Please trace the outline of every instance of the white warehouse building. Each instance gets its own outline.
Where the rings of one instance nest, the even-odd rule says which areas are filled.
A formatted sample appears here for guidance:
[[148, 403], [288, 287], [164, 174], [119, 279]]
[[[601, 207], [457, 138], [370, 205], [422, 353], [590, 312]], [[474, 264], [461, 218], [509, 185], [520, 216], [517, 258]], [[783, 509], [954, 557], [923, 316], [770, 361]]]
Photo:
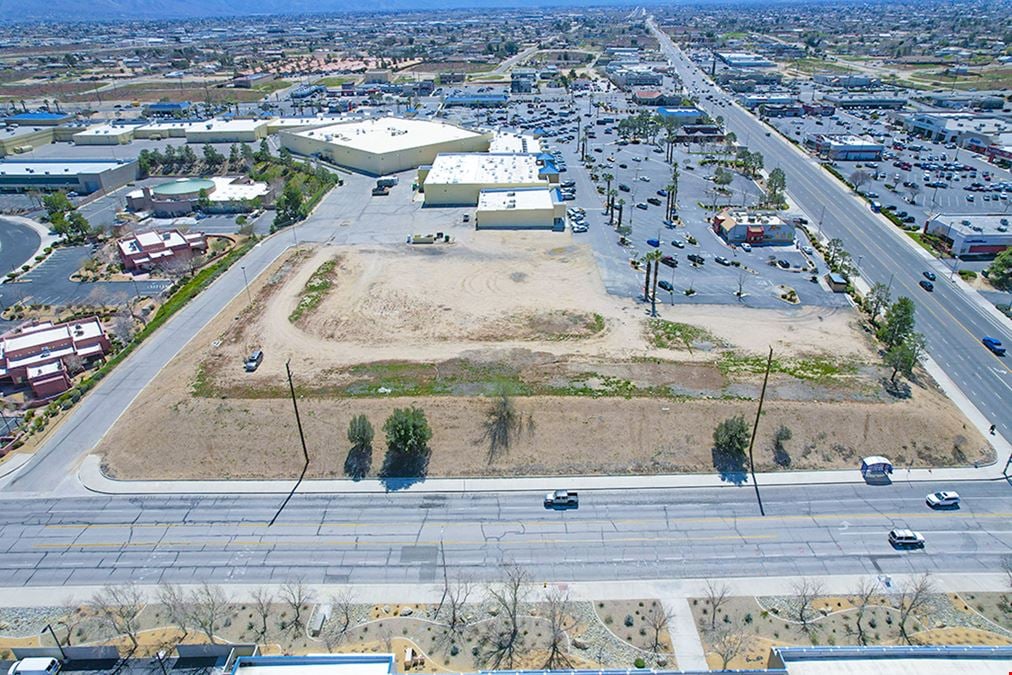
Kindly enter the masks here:
[[295, 131], [281, 131], [279, 135], [281, 146], [298, 155], [319, 157], [334, 164], [371, 175], [379, 176], [415, 168], [432, 163], [440, 153], [483, 152], [488, 150], [492, 133], [478, 133], [449, 124], [431, 121], [386, 117], [323, 126]]
[[565, 226], [565, 206], [558, 188], [540, 187], [527, 188], [485, 189], [480, 192], [475, 217], [475, 226], [476, 230], [501, 229], [539, 229], [563, 231]]
[[424, 194], [425, 206], [474, 206], [478, 204], [480, 194], [483, 190], [513, 188], [550, 187], [536, 154], [498, 153], [444, 153], [437, 156], [431, 166], [419, 167], [418, 182]]

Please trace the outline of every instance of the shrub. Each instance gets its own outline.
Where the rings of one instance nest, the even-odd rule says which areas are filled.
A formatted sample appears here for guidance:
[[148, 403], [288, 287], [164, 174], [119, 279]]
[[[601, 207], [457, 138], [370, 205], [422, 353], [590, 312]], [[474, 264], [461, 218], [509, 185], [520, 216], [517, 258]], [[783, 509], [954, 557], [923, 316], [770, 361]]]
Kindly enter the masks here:
[[389, 449], [398, 453], [414, 455], [424, 453], [427, 449], [427, 444], [433, 435], [424, 413], [421, 409], [412, 406], [411, 408], [395, 409], [385, 423], [383, 429], [386, 435]]
[[634, 668], [642, 669], [646, 667], [645, 660], [641, 657], [637, 657], [634, 662]]
[[635, 621], [632, 615], [626, 615], [625, 619], [624, 620], [624, 625], [627, 627], [631, 627], [634, 625], [634, 621]]
[[747, 423], [743, 416], [739, 415], [726, 419], [719, 423], [713, 434], [714, 446], [721, 454], [743, 456], [748, 446], [750, 433]]

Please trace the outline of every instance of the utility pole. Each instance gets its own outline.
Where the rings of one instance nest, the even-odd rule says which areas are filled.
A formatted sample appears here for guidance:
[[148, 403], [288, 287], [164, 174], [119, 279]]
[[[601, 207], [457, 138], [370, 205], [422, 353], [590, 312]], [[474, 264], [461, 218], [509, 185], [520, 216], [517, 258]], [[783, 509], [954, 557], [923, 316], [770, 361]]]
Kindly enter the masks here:
[[754, 443], [761, 414], [767, 387], [768, 379], [771, 368], [773, 352], [772, 346], [770, 347], [765, 374], [756, 416], [749, 444], [749, 455], [750, 469], [761, 516], [765, 516], [764, 509], [760, 494], [755, 472], [753, 452]]
[[300, 485], [308, 469], [309, 462], [309, 458], [300, 417], [297, 402], [290, 366], [290, 358], [285, 365], [292, 401], [303, 453], [304, 457], [304, 465], [298, 479], [290, 492], [281, 505], [276, 513], [272, 518], [268, 525], [272, 526], [275, 522]]

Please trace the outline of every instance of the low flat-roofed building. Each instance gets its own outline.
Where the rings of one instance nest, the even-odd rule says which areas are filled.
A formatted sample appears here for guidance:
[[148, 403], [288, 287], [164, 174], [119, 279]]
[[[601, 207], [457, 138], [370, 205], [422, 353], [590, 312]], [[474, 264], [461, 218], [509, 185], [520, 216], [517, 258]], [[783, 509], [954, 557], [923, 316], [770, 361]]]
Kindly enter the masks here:
[[273, 81], [276, 77], [275, 73], [265, 72], [248, 73], [240, 75], [233, 80], [233, 85], [237, 88], [252, 88], [268, 82]]
[[789, 105], [797, 103], [797, 99], [791, 93], [772, 93], [749, 94], [742, 96], [738, 99], [745, 108], [753, 109], [762, 105]]
[[43, 145], [51, 144], [54, 140], [54, 127], [37, 127], [21, 126], [4, 129], [0, 129], [0, 157], [28, 152]]
[[34, 111], [36, 112], [24, 112], [11, 115], [4, 118], [4, 123], [8, 125], [21, 126], [58, 126], [71, 121], [74, 119], [74, 115], [63, 112]]
[[489, 147], [489, 152], [494, 153], [541, 153], [542, 149], [540, 140], [530, 135], [518, 134], [507, 132], [497, 132], [491, 140]]
[[[232, 177], [216, 176], [208, 178], [183, 178], [169, 181], [153, 186], [146, 186], [129, 192], [126, 197], [127, 208], [134, 212], [147, 212], [156, 217], [175, 217], [187, 215], [198, 209], [208, 213], [235, 213], [252, 211], [271, 199], [272, 193], [269, 183], [253, 181], [244, 176]], [[202, 195], [207, 196], [207, 202], [202, 208], [200, 203]]]
[[656, 112], [660, 116], [666, 118], [671, 118], [683, 124], [697, 124], [702, 123], [706, 116], [704, 112], [695, 107], [687, 106], [675, 106], [673, 107], [659, 107]]
[[159, 101], [161, 102], [148, 103], [143, 106], [143, 114], [150, 116], [158, 116], [169, 117], [189, 114], [192, 105], [190, 101], [180, 101], [176, 102], [168, 101]]
[[0, 190], [59, 189], [86, 194], [101, 190], [111, 190], [122, 186], [136, 179], [138, 169], [136, 160], [18, 160], [8, 159], [0, 163]]
[[72, 137], [73, 143], [77, 145], [117, 145], [130, 143], [133, 139], [133, 127], [129, 126], [104, 124], [92, 127], [76, 133]]
[[192, 123], [186, 128], [185, 135], [188, 143], [253, 143], [267, 137], [271, 120], [265, 119], [237, 119], [227, 120], [213, 119], [197, 123]]
[[508, 94], [473, 94], [453, 95], [445, 97], [443, 104], [447, 107], [503, 107], [507, 105], [509, 98]]
[[207, 238], [203, 232], [191, 232], [183, 233], [174, 229], [161, 231], [149, 231], [137, 233], [118, 241], [117, 250], [124, 268], [126, 271], [162, 269], [188, 264], [194, 256], [206, 250]]
[[867, 93], [869, 94], [830, 94], [824, 97], [825, 101], [839, 108], [888, 109], [902, 109], [907, 103], [907, 99], [886, 94]]
[[185, 138], [187, 130], [192, 126], [200, 123], [198, 122], [182, 121], [158, 121], [133, 127], [134, 139], [142, 139], [159, 140], [171, 138]]
[[849, 134], [808, 134], [805, 139], [805, 145], [810, 148], [818, 155], [829, 159], [843, 161], [876, 161], [881, 160], [884, 149], [883, 144], [866, 137]]
[[718, 58], [730, 67], [737, 68], [772, 68], [776, 66], [774, 62], [759, 55], [750, 53], [734, 52], [717, 52]]
[[948, 112], [944, 113], [913, 113], [904, 118], [904, 127], [912, 133], [940, 143], [955, 143], [962, 146], [977, 148], [985, 148], [998, 143], [1003, 136], [1012, 135], [1012, 121], [1000, 116], [966, 112]]
[[66, 372], [67, 361], [72, 358], [79, 359], [83, 364], [102, 357], [110, 350], [110, 343], [97, 316], [58, 324], [48, 321], [21, 325], [0, 336], [0, 379], [6, 379], [16, 384], [29, 384], [36, 396], [47, 397], [66, 390], [70, 385], [69, 376]]
[[[331, 655], [297, 656], [244, 656], [236, 659], [230, 675], [393, 675], [397, 672], [394, 656], [390, 654], [333, 654]], [[410, 647], [407, 651], [416, 653]]]
[[477, 205], [481, 190], [501, 188], [548, 187], [550, 182], [543, 174], [537, 155], [508, 153], [443, 153], [436, 157], [431, 167], [422, 167], [419, 171], [419, 182], [424, 193], [424, 201], [427, 206]]
[[439, 153], [483, 152], [488, 149], [493, 132], [478, 133], [450, 124], [424, 120], [383, 117], [385, 118], [351, 121], [299, 131], [283, 131], [279, 133], [281, 145], [296, 154], [319, 157], [334, 164], [372, 175], [379, 176], [419, 167], [433, 162]]
[[558, 188], [540, 187], [527, 188], [488, 189], [480, 190], [475, 217], [475, 228], [479, 230], [496, 229], [538, 229], [563, 231], [565, 220], [565, 206]]
[[784, 220], [774, 213], [761, 213], [745, 211], [734, 211], [727, 209], [714, 216], [711, 222], [713, 231], [729, 243], [737, 244], [746, 243], [753, 245], [781, 245], [795, 243], [795, 226]]
[[1012, 245], [1012, 233], [1010, 229], [1012, 215], [1000, 214], [940, 214], [927, 222], [925, 227], [926, 233], [937, 236], [948, 245], [950, 252], [957, 257], [993, 257]]
[[1003, 674], [1012, 670], [1012, 647], [958, 646], [866, 646], [860, 647], [829, 646], [825, 647], [773, 647], [767, 664], [769, 675], [923, 675], [928, 672], [943, 675], [986, 675]]

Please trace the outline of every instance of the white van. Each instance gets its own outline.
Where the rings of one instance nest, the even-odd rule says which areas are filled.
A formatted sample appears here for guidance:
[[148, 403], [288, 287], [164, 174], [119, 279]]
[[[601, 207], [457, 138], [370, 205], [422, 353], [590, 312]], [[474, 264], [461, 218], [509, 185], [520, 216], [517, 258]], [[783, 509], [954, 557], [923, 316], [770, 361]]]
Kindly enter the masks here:
[[8, 675], [54, 675], [60, 671], [61, 667], [61, 662], [54, 658], [37, 657], [33, 658], [25, 658], [14, 663], [8, 670]]

